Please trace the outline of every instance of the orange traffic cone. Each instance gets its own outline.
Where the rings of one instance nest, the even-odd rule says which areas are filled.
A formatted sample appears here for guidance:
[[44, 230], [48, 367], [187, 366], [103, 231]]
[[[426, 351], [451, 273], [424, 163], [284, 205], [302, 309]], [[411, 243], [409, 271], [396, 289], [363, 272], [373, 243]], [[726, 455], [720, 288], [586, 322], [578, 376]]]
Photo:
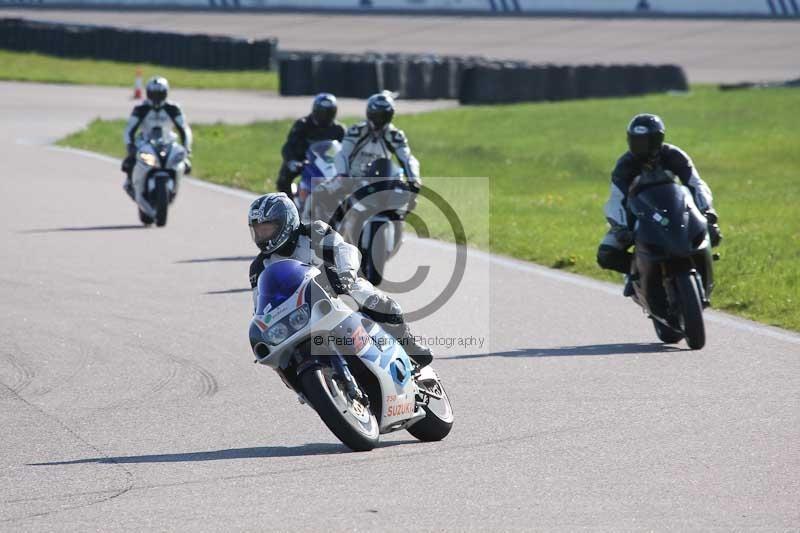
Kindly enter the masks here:
[[133, 99], [136, 100], [140, 100], [143, 98], [142, 89], [142, 72], [141, 67], [137, 67], [136, 70]]

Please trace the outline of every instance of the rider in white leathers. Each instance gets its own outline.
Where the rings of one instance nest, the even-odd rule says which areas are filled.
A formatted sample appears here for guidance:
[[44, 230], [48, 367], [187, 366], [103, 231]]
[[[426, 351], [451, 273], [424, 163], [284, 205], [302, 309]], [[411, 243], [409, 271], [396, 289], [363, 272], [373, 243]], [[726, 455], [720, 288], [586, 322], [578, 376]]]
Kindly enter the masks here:
[[[162, 135], [172, 131], [173, 127], [177, 129], [180, 139], [186, 150], [187, 156], [191, 154], [192, 138], [192, 132], [179, 105], [167, 100], [169, 85], [167, 80], [162, 77], [155, 77], [148, 81], [146, 88], [147, 99], [134, 108], [123, 133], [123, 141], [126, 145], [128, 154], [122, 165], [122, 169], [126, 174], [125, 189], [132, 197], [131, 173], [134, 166], [137, 148], [137, 142], [151, 138], [156, 131]], [[188, 158], [185, 162], [187, 175], [192, 170]]]
[[397, 338], [410, 357], [422, 366], [429, 365], [433, 358], [430, 350], [418, 343], [405, 322], [399, 304], [376, 288], [368, 281], [359, 277], [360, 255], [358, 249], [345, 242], [339, 234], [323, 222], [317, 221], [307, 224], [301, 224], [296, 206], [285, 193], [272, 193], [261, 196], [252, 203], [247, 215], [252, 238], [261, 251], [250, 266], [250, 282], [254, 292], [254, 301], [257, 301], [257, 285], [259, 276], [269, 264], [289, 258], [319, 267], [324, 273], [330, 287], [338, 294], [348, 294], [354, 299], [363, 313], [381, 324], [386, 331]]
[[390, 93], [384, 92], [372, 96], [367, 100], [366, 115], [367, 120], [354, 125], [349, 128], [342, 142], [342, 149], [337, 156], [335, 161], [337, 172], [340, 176], [362, 177], [368, 165], [377, 159], [397, 157], [403, 168], [409, 183], [419, 182], [419, 161], [412, 155], [404, 132], [396, 128], [391, 122], [395, 112], [394, 101]]

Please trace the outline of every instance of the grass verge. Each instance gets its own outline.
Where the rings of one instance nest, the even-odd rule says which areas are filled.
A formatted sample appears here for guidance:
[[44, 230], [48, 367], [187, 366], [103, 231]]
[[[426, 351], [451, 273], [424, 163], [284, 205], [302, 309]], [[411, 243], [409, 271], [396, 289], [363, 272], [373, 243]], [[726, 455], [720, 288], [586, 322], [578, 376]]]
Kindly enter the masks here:
[[[698, 87], [690, 95], [658, 95], [634, 98], [484, 107], [468, 107], [397, 118], [397, 124], [405, 130], [426, 176], [488, 176], [491, 181], [489, 242], [473, 238], [472, 244], [500, 253], [602, 279], [619, 281], [619, 276], [601, 270], [595, 263], [596, 247], [606, 229], [602, 208], [608, 194], [610, 169], [625, 148], [624, 126], [633, 114], [646, 111], [660, 114], [667, 121], [667, 140], [687, 150], [713, 191], [725, 239], [720, 251], [724, 259], [716, 263], [717, 290], [714, 295], [714, 307], [777, 326], [800, 330], [800, 185], [800, 138], [791, 109], [800, 109], [800, 91], [790, 89], [726, 92]], [[279, 164], [279, 150], [291, 121], [275, 121], [242, 126], [196, 125], [195, 166], [200, 177], [214, 182], [257, 191], [270, 190]], [[124, 148], [117, 142], [123, 121], [95, 121], [86, 129], [64, 139], [61, 144], [122, 156]], [[445, 194], [451, 202], [476, 202], [482, 190], [472, 191], [468, 180], [463, 187]], [[467, 233], [472, 237], [484, 233], [466, 218]], [[432, 228], [432, 234], [446, 239], [450, 233], [443, 225]], [[427, 177], [432, 188], [445, 181]]]
[[155, 75], [165, 76], [173, 86], [184, 88], [264, 90], [276, 91], [278, 87], [277, 73], [273, 71], [227, 71], [193, 70], [147, 64], [130, 63], [84, 59], [67, 59], [33, 53], [28, 53], [0, 50], [0, 80], [90, 85], [133, 87], [136, 67], [141, 67], [144, 81]]

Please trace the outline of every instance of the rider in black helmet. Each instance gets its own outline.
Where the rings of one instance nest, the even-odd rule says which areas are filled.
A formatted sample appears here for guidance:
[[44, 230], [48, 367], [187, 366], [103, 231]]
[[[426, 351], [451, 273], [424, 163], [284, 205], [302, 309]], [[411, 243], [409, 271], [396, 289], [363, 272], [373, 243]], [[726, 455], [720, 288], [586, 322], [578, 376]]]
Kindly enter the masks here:
[[[600, 244], [597, 255], [597, 262], [603, 268], [617, 271], [627, 275], [630, 271], [632, 255], [628, 250], [633, 243], [632, 221], [628, 220], [626, 205], [627, 192], [634, 179], [644, 170], [659, 167], [676, 177], [691, 190], [697, 207], [705, 214], [709, 224], [709, 233], [712, 246], [717, 246], [722, 238], [717, 219], [717, 215], [713, 208], [711, 191], [708, 186], [700, 177], [689, 156], [677, 146], [664, 143], [665, 125], [659, 116], [651, 114], [639, 114], [632, 119], [627, 128], [627, 138], [629, 150], [620, 157], [612, 173], [610, 197], [605, 206], [605, 215], [610, 225], [610, 229]], [[629, 280], [625, 288], [625, 296], [633, 294]]]
[[295, 122], [289, 133], [286, 141], [282, 148], [283, 161], [276, 184], [278, 192], [283, 192], [292, 197], [291, 186], [292, 182], [301, 172], [309, 145], [317, 141], [326, 140], [342, 141], [345, 134], [345, 129], [343, 125], [336, 121], [337, 109], [336, 97], [329, 93], [320, 93], [314, 99], [311, 113]]
[[268, 264], [288, 258], [316, 266], [325, 272], [327, 280], [333, 290], [339, 294], [350, 294], [365, 315], [380, 323], [384, 330], [396, 337], [410, 357], [421, 366], [429, 365], [433, 358], [430, 349], [418, 343], [404, 320], [402, 310], [397, 302], [374, 287], [370, 282], [359, 277], [360, 255], [357, 248], [345, 242], [341, 236], [329, 226], [321, 221], [316, 221], [309, 224], [301, 224], [297, 209], [293, 201], [284, 193], [271, 193], [259, 197], [249, 206], [248, 219], [251, 235], [260, 252], [250, 265], [250, 280], [255, 299], [258, 278]]

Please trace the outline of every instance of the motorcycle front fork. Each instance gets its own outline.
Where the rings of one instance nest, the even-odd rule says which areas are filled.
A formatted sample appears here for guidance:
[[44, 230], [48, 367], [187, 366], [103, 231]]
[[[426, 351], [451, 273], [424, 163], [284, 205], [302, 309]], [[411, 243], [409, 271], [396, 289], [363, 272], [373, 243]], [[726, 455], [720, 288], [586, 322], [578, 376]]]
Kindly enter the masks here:
[[[665, 264], [661, 264], [663, 286], [667, 297], [668, 313], [671, 317], [680, 317], [680, 306], [678, 300], [678, 295], [677, 290], [673, 282], [674, 276], [668, 272]], [[704, 309], [710, 306], [710, 302], [707, 296], [702, 278], [700, 274], [696, 269], [692, 269], [689, 273], [694, 281], [699, 293], [702, 305]]]
[[336, 375], [343, 382], [346, 392], [351, 399], [358, 401], [367, 408], [369, 405], [369, 399], [367, 395], [363, 393], [354, 378], [344, 357], [341, 354], [337, 353], [331, 357], [332, 365]]

